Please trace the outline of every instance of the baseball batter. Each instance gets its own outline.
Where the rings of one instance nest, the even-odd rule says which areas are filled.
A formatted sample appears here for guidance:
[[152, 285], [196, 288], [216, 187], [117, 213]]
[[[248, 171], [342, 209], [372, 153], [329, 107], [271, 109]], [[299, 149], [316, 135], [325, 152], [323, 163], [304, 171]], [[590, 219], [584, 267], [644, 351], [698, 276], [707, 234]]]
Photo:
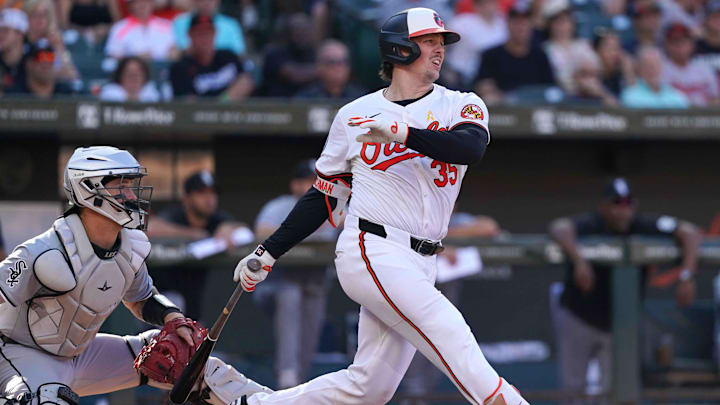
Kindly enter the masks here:
[[[64, 173], [64, 189], [72, 207], [45, 232], [19, 245], [0, 265], [0, 404], [40, 404], [77, 405], [81, 396], [105, 393], [137, 386], [144, 383], [168, 389], [186, 361], [204, 335], [195, 322], [185, 318], [177, 307], [154, 288], [145, 263], [151, 247], [143, 231], [152, 187], [140, 185], [146, 172], [129, 152], [112, 147], [77, 148], [69, 160]], [[196, 403], [227, 404], [239, 395], [268, 390], [249, 380], [217, 358], [210, 358]], [[163, 327], [163, 333], [153, 329], [136, 336], [120, 336], [98, 333], [103, 322], [122, 301], [139, 319]], [[176, 350], [154, 355], [153, 350], [168, 338]], [[137, 363], [142, 375], [134, 367], [134, 361], [145, 345], [152, 341]], [[148, 375], [158, 377], [148, 381]]]
[[[340, 109], [331, 126], [325, 147], [316, 165], [318, 177], [312, 189], [300, 200], [279, 229], [238, 264], [233, 277], [249, 291], [266, 278], [275, 260], [327, 220], [336, 223], [352, 193], [344, 229], [337, 243], [335, 263], [341, 285], [348, 296], [361, 305], [357, 354], [350, 368], [319, 377], [297, 387], [272, 393], [260, 393], [236, 400], [236, 404], [333, 404], [383, 404], [390, 401], [417, 349], [443, 371], [471, 404], [527, 404], [518, 391], [496, 373], [483, 356], [475, 338], [460, 312], [433, 286], [437, 271], [435, 255], [443, 249], [440, 241], [446, 234], [450, 216], [468, 166], [481, 160], [489, 141], [488, 112], [482, 100], [472, 93], [461, 93], [436, 85], [445, 54], [445, 46], [458, 41], [460, 35], [445, 28], [438, 14], [428, 8], [413, 8], [391, 16], [380, 30], [380, 45], [383, 61], [381, 76], [390, 81], [389, 87], [355, 100]], [[262, 261], [264, 271], [250, 272], [246, 264], [252, 257]]]

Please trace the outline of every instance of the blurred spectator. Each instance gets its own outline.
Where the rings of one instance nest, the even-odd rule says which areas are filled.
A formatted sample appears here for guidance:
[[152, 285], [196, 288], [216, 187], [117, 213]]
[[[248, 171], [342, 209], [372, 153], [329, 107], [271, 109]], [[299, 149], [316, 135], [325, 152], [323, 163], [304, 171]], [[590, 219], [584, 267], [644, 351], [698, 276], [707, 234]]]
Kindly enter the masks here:
[[13, 86], [5, 89], [5, 95], [28, 95], [40, 98], [51, 98], [56, 96], [69, 95], [76, 92], [69, 86], [57, 80], [54, 70], [55, 54], [53, 49], [47, 40], [42, 39], [30, 46], [28, 53], [24, 58], [24, 73], [23, 78], [15, 82]]
[[[330, 0], [282, 0], [272, 2], [272, 12], [271, 19], [278, 22], [282, 26], [286, 25], [288, 20], [294, 15], [299, 13], [305, 15], [309, 18], [310, 22], [309, 30], [304, 33], [312, 43], [317, 44], [326, 39], [330, 20]], [[263, 2], [258, 2], [261, 8]], [[246, 0], [241, 1], [246, 4]]]
[[640, 48], [647, 46], [658, 46], [660, 42], [662, 23], [661, 16], [662, 12], [660, 7], [655, 0], [635, 0], [630, 7], [630, 14], [633, 19], [633, 28], [634, 36], [622, 46], [631, 54], [637, 54]]
[[[150, 238], [185, 238], [200, 239], [212, 237], [231, 242], [233, 231], [246, 225], [234, 221], [231, 215], [218, 208], [218, 193], [214, 176], [208, 171], [193, 172], [184, 182], [184, 194], [181, 204], [173, 206], [153, 216], [149, 222], [147, 233]], [[186, 264], [170, 271], [153, 273], [153, 278], [160, 286], [173, 286], [184, 298], [185, 304], [184, 312], [195, 319], [200, 319], [203, 289], [206, 279], [206, 268]]]
[[461, 35], [463, 40], [448, 48], [446, 62], [451, 70], [459, 74], [458, 80], [451, 81], [445, 80], [448, 84], [454, 83], [457, 88], [470, 88], [479, 68], [482, 53], [488, 49], [504, 43], [507, 39], [507, 25], [505, 17], [498, 9], [498, 0], [474, 0], [474, 12], [458, 14], [447, 25]]
[[305, 14], [297, 13], [289, 17], [286, 28], [287, 32], [280, 36], [283, 43], [271, 47], [265, 56], [263, 70], [263, 83], [260, 91], [261, 95], [272, 97], [289, 97], [293, 95], [301, 88], [313, 82], [317, 77], [317, 71], [315, 63], [316, 52], [313, 40], [307, 33], [312, 29], [309, 18]]
[[62, 81], [67, 81], [75, 79], [79, 76], [71, 57], [64, 44], [62, 34], [57, 24], [55, 10], [55, 6], [52, 0], [27, 0], [24, 5], [24, 9], [28, 17], [28, 23], [27, 40], [31, 45], [43, 39], [47, 39], [52, 47], [56, 56], [54, 64], [55, 73], [57, 78]]
[[191, 42], [190, 47], [183, 58], [171, 66], [170, 75], [173, 91], [175, 97], [191, 96], [219, 96], [226, 100], [240, 100], [245, 98], [253, 91], [253, 82], [251, 76], [244, 72], [243, 64], [236, 54], [227, 50], [216, 50], [213, 45], [216, 31], [211, 17], [196, 15], [192, 19], [189, 32]]
[[[312, 359], [317, 350], [320, 334], [325, 317], [326, 310], [327, 284], [326, 280], [327, 266], [298, 266], [286, 267], [278, 265], [273, 267], [273, 280], [269, 280], [270, 285], [254, 294], [255, 298], [262, 301], [271, 294], [274, 300], [274, 305], [260, 305], [264, 307], [274, 307], [273, 321], [275, 336], [275, 364], [278, 388], [288, 388], [307, 380]], [[291, 194], [280, 196], [266, 203], [261, 210], [256, 220], [255, 229], [256, 238], [262, 240], [271, 235], [281, 224], [300, 198], [309, 190], [316, 178], [315, 167], [315, 159], [299, 162], [289, 184]], [[304, 240], [334, 242], [339, 234], [327, 221], [318, 229]]]
[[602, 81], [601, 70], [601, 64], [598, 56], [593, 53], [588, 53], [575, 62], [569, 96], [565, 98], [565, 102], [575, 104], [591, 104], [611, 106], [615, 106], [619, 105], [618, 99], [614, 96], [610, 90], [606, 88]]
[[153, 0], [126, 0], [129, 2], [131, 15], [113, 24], [106, 42], [105, 52], [108, 56], [118, 59], [128, 56], [139, 56], [145, 59], [157, 61], [167, 61], [175, 58], [178, 53], [175, 47], [175, 39], [172, 29], [172, 23], [168, 20], [153, 16]]
[[14, 9], [21, 9], [23, 5], [24, 0], [0, 0], [0, 9], [7, 9], [5, 8]]
[[351, 71], [349, 51], [346, 45], [339, 41], [330, 39], [320, 45], [317, 58], [317, 67], [318, 77], [317, 82], [301, 89], [296, 95], [296, 97], [303, 98], [333, 98], [354, 99], [364, 95], [366, 91], [350, 82]]
[[639, 50], [636, 63], [638, 74], [638, 79], [635, 84], [624, 89], [621, 95], [622, 104], [627, 107], [634, 108], [686, 108], [690, 105], [685, 95], [668, 84], [664, 83], [662, 78], [663, 62], [663, 57], [659, 49], [655, 47], [645, 47]]
[[[172, 21], [178, 16], [184, 13], [191, 11], [193, 7], [193, 3], [192, 0], [155, 0], [155, 8], [152, 15]], [[177, 38], [177, 32], [176, 34], [176, 40]]]
[[704, 17], [704, 12], [703, 7], [705, 0], [659, 0], [662, 11], [662, 26], [665, 27], [674, 23], [680, 23], [688, 27], [695, 37], [701, 36], [702, 30], [702, 24]]
[[682, 92], [693, 106], [704, 106], [717, 103], [720, 94], [717, 77], [710, 67], [702, 60], [693, 58], [695, 41], [689, 28], [680, 23], [672, 23], [667, 29], [665, 33], [667, 58], [663, 70], [663, 80]]
[[113, 22], [120, 19], [120, 12], [116, 0], [58, 0], [58, 4], [61, 10], [60, 15], [61, 20], [57, 24], [62, 28], [77, 29], [90, 44], [94, 44], [103, 40], [107, 35]]
[[195, 10], [191, 13], [185, 13], [176, 17], [173, 21], [173, 30], [176, 38], [178, 49], [183, 50], [188, 48], [190, 44], [188, 33], [190, 26], [191, 19], [195, 16], [203, 16], [212, 18], [216, 32], [215, 35], [214, 46], [216, 50], [229, 50], [240, 56], [245, 53], [245, 44], [242, 30], [237, 20], [233, 18], [219, 13], [218, 9], [220, 2], [219, 0], [193, 0]]
[[112, 81], [104, 85], [100, 92], [99, 98], [104, 101], [124, 102], [128, 101], [151, 102], [157, 102], [161, 100], [161, 96], [156, 86], [150, 79], [150, 71], [146, 61], [138, 57], [128, 57], [121, 59], [113, 75]]
[[533, 27], [530, 19], [531, 13], [530, 9], [521, 5], [515, 5], [508, 14], [508, 40], [503, 44], [490, 49], [482, 54], [482, 60], [476, 82], [476, 91], [486, 103], [496, 103], [502, 101], [506, 92], [530, 85], [554, 85], [555, 81], [550, 63], [544, 50], [532, 42]]
[[[382, 26], [386, 19], [394, 14], [407, 9], [417, 7], [424, 7], [429, 8], [437, 12], [440, 17], [447, 20], [454, 15], [451, 1], [447, 0], [383, 0], [377, 8], [376, 17], [376, 23], [378, 27]], [[453, 26], [449, 26], [452, 30], [456, 28]]]
[[[682, 264], [671, 273], [678, 275], [676, 293], [678, 305], [684, 306], [693, 303], [695, 296], [694, 276], [697, 264], [697, 255], [701, 237], [695, 226], [670, 216], [656, 216], [637, 213], [637, 203], [626, 180], [622, 178], [615, 178], [608, 184], [596, 210], [570, 218], [561, 218], [552, 222], [549, 228], [550, 235], [561, 247], [567, 258], [568, 265], [563, 290], [555, 318], [558, 353], [559, 375], [563, 389], [579, 393], [585, 393], [586, 371], [591, 358], [596, 358], [601, 368], [600, 387], [606, 394], [610, 386], [612, 330], [612, 296], [611, 287], [612, 267], [607, 265], [591, 264], [580, 254], [577, 238], [591, 235], [607, 236], [655, 235], [674, 236], [683, 251]], [[645, 267], [642, 271], [642, 296], [649, 269]]]
[[20, 72], [24, 70], [22, 62], [26, 49], [24, 42], [24, 35], [28, 27], [27, 17], [24, 11], [16, 9], [4, 9], [0, 11], [0, 74], [2, 74], [2, 88], [8, 88], [14, 86], [15, 82], [24, 74]]
[[[490, 238], [498, 236], [501, 230], [497, 222], [492, 217], [461, 212], [454, 212], [449, 221], [447, 238]], [[401, 384], [407, 394], [418, 395], [425, 395], [434, 391], [438, 382], [443, 376], [441, 371], [422, 355], [416, 353], [406, 373]], [[465, 277], [441, 283], [436, 283], [436, 288], [451, 302], [460, 309], [460, 301]], [[448, 260], [452, 265], [458, 260], [456, 247], [446, 246], [446, 248], [440, 255]], [[418, 405], [426, 402], [415, 402]]]
[[581, 59], [586, 60], [590, 58], [588, 54], [595, 53], [585, 39], [576, 39], [576, 23], [569, 4], [568, 0], [544, 0], [542, 11], [547, 33], [547, 40], [545, 44], [545, 49], [554, 71], [554, 77], [565, 91], [572, 93], [573, 74], [576, 70], [576, 65]]
[[593, 47], [600, 59], [601, 65], [601, 79], [603, 84], [615, 97], [619, 97], [623, 88], [634, 83], [635, 76], [632, 57], [626, 53], [622, 47], [619, 36], [614, 31], [603, 29], [597, 29], [593, 38]]
[[706, 14], [703, 35], [698, 42], [696, 48], [696, 53], [698, 58], [706, 62], [714, 71], [719, 81], [720, 79], [720, 0], [711, 0], [706, 7]]

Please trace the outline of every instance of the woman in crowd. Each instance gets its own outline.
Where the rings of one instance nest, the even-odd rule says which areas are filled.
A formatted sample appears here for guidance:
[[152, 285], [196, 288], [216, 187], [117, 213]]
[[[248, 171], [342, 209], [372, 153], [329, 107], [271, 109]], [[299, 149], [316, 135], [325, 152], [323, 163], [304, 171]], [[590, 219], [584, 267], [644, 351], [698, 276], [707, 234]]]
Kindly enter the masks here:
[[161, 97], [160, 93], [154, 83], [150, 79], [150, 71], [147, 63], [141, 57], [127, 57], [120, 60], [117, 68], [113, 75], [112, 82], [108, 83], [102, 87], [99, 97], [104, 101], [110, 101], [123, 102], [128, 101], [151, 102], [156, 102], [160, 101]]

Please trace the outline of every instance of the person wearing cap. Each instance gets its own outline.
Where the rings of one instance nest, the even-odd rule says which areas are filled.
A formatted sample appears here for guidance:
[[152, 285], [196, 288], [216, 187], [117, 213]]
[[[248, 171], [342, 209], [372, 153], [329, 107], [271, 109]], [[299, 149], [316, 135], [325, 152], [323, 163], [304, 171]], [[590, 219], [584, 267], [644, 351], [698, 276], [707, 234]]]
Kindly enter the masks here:
[[233, 404], [363, 405], [389, 403], [417, 351], [439, 368], [469, 403], [477, 405], [527, 405], [519, 391], [496, 372], [488, 362], [462, 313], [435, 286], [438, 254], [445, 251], [441, 241], [446, 235], [453, 208], [469, 166], [482, 160], [490, 140], [489, 123], [491, 118], [483, 100], [473, 93], [451, 90], [437, 84], [445, 57], [445, 48], [461, 40], [460, 35], [446, 27], [440, 14], [429, 8], [411, 8], [390, 16], [381, 27], [378, 38], [381, 61], [379, 77], [390, 83], [385, 87], [352, 101], [339, 109], [332, 122], [325, 145], [315, 165], [317, 176], [313, 185], [297, 202], [278, 229], [238, 262], [232, 277], [247, 292], [253, 292], [270, 274], [277, 260], [327, 221], [336, 227], [343, 218], [343, 229], [336, 245], [335, 266], [339, 282], [347, 296], [360, 305], [358, 321], [358, 347], [352, 363], [345, 369], [322, 375], [300, 385], [265, 395], [240, 396]]
[[75, 66], [70, 53], [65, 46], [63, 39], [62, 33], [58, 27], [55, 14], [56, 10], [54, 0], [29, 0], [24, 3], [23, 8], [28, 17], [28, 30], [26, 34], [27, 43], [34, 44], [42, 40], [47, 40], [53, 49], [55, 56], [54, 68], [57, 79], [61, 81], [71, 81], [79, 78], [79, 74]]
[[170, 21], [153, 15], [153, 0], [126, 0], [130, 6], [130, 15], [112, 25], [105, 46], [105, 54], [111, 58], [118, 59], [128, 56], [139, 56], [151, 61], [165, 62], [176, 59], [178, 55], [175, 38]]
[[318, 48], [316, 64], [317, 66], [317, 80], [313, 83], [302, 88], [294, 96], [298, 98], [323, 98], [354, 99], [367, 93], [364, 89], [356, 85], [350, 81], [351, 73], [350, 57], [348, 47], [343, 43], [334, 39], [330, 39], [323, 42]]
[[[152, 216], [148, 225], [147, 234], [151, 238], [201, 239], [212, 237], [226, 240], [232, 246], [231, 237], [233, 231], [246, 225], [235, 221], [231, 215], [218, 207], [218, 191], [214, 175], [205, 169], [191, 174], [184, 182], [184, 193], [181, 204], [171, 206]], [[202, 296], [205, 283], [207, 270], [204, 266], [198, 267], [187, 264], [172, 271], [160, 272], [154, 276], [158, 281], [158, 285], [173, 286], [172, 290], [182, 296], [184, 303], [184, 309], [196, 319], [202, 315]]]
[[720, 0], [711, 0], [707, 5], [705, 11], [705, 17], [702, 37], [698, 40], [696, 48], [696, 57], [701, 60], [705, 61], [713, 70], [720, 81]]
[[[528, 86], [544, 85], [549, 86], [555, 85], [555, 77], [548, 56], [544, 50], [532, 40], [533, 28], [531, 17], [531, 9], [525, 4], [518, 1], [508, 13], [508, 40], [501, 45], [491, 48], [483, 53], [479, 71], [475, 80], [475, 89], [487, 103], [495, 103], [503, 101], [505, 97], [505, 93]], [[532, 65], [532, 69], [527, 68]]]
[[656, 0], [636, 0], [630, 6], [630, 15], [633, 20], [633, 36], [623, 43], [623, 47], [629, 54], [636, 54], [639, 49], [646, 46], [658, 46], [661, 42], [662, 14], [662, 9]]
[[27, 16], [24, 11], [17, 9], [8, 8], [0, 10], [0, 70], [1, 80], [0, 87], [5, 88], [12, 87], [17, 80], [21, 79], [23, 68], [22, 60], [26, 52], [26, 48], [24, 44], [24, 35], [27, 31], [28, 27], [28, 23]]
[[[606, 394], [611, 384], [612, 301], [611, 280], [611, 266], [595, 263], [591, 264], [581, 254], [577, 239], [589, 236], [609, 236], [626, 237], [634, 235], [662, 236], [673, 237], [682, 248], [682, 260], [670, 274], [677, 274], [676, 297], [678, 305], [687, 306], [694, 301], [696, 287], [694, 279], [701, 236], [697, 228], [691, 223], [666, 215], [651, 215], [637, 212], [638, 203], [627, 180], [618, 176], [609, 181], [595, 210], [575, 216], [556, 219], [549, 226], [549, 236], [559, 244], [567, 258], [567, 269], [559, 305], [554, 315], [558, 347], [559, 378], [563, 389], [577, 393], [584, 393], [588, 363], [595, 357], [601, 369], [600, 386]], [[643, 287], [649, 275], [649, 268], [642, 268]]]
[[[282, 389], [297, 385], [308, 378], [312, 360], [317, 350], [321, 330], [325, 319], [328, 284], [326, 280], [327, 272], [327, 265], [315, 265], [313, 266], [276, 266], [273, 270], [274, 277], [263, 290], [253, 295], [263, 308], [273, 308], [273, 327], [275, 335], [275, 369], [278, 388]], [[300, 161], [296, 166], [289, 184], [290, 194], [281, 195], [267, 202], [261, 209], [255, 221], [255, 234], [258, 239], [266, 238], [279, 228], [296, 203], [312, 186], [316, 177], [314, 158]], [[327, 222], [304, 240], [309, 241], [335, 242], [339, 233]], [[265, 304], [265, 301], [272, 298], [272, 304]]]
[[50, 98], [61, 96], [71, 95], [77, 92], [72, 87], [67, 84], [57, 80], [54, 68], [55, 58], [55, 52], [47, 40], [43, 39], [30, 46], [28, 51], [24, 59], [24, 75], [22, 79], [15, 82], [13, 86], [5, 89], [5, 94], [17, 96], [27, 95], [39, 98]]
[[183, 58], [173, 64], [170, 69], [170, 76], [174, 97], [218, 97], [223, 100], [235, 101], [244, 99], [254, 90], [254, 84], [252, 78], [245, 70], [245, 66], [234, 52], [226, 50], [215, 50], [214, 43], [216, 28], [213, 20], [210, 16], [194, 15], [191, 20], [189, 34], [191, 43]]
[[196, 16], [205, 16], [211, 18], [216, 30], [213, 47], [217, 50], [227, 50], [232, 52], [239, 56], [245, 54], [245, 43], [242, 29], [236, 19], [218, 12], [220, 0], [193, 0], [194, 10], [191, 12], [181, 14], [174, 18], [172, 24], [177, 43], [178, 48], [183, 51], [190, 47], [190, 43], [189, 32], [192, 18]]
[[708, 64], [703, 60], [694, 58], [695, 44], [695, 39], [689, 28], [679, 21], [668, 26], [665, 31], [665, 46], [667, 57], [664, 62], [663, 73], [663, 79], [686, 96], [692, 106], [705, 106], [717, 104], [720, 96], [720, 89], [718, 85], [718, 78]]
[[647, 46], [640, 49], [636, 58], [636, 64], [638, 76], [636, 83], [623, 89], [621, 96], [621, 102], [623, 106], [631, 108], [689, 108], [689, 102], [686, 96], [681, 92], [663, 81], [663, 54], [657, 47]]

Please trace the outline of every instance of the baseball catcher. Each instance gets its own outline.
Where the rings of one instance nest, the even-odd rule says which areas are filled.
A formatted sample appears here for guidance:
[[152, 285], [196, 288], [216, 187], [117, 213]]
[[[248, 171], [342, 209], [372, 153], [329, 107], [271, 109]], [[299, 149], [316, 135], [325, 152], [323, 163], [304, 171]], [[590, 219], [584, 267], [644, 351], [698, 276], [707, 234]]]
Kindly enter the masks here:
[[[152, 188], [141, 184], [147, 173], [128, 151], [106, 146], [76, 149], [64, 170], [64, 189], [71, 206], [47, 231], [19, 245], [0, 265], [0, 404], [45, 405], [78, 405], [79, 397], [111, 392], [147, 384], [168, 390], [207, 333], [198, 323], [185, 317], [177, 307], [154, 287], [145, 262], [151, 246], [144, 232]], [[211, 358], [193, 394], [194, 403], [224, 405], [241, 395], [270, 390], [251, 381], [218, 358]], [[161, 327], [133, 336], [121, 336], [98, 333], [102, 323], [121, 302], [140, 320]]]

